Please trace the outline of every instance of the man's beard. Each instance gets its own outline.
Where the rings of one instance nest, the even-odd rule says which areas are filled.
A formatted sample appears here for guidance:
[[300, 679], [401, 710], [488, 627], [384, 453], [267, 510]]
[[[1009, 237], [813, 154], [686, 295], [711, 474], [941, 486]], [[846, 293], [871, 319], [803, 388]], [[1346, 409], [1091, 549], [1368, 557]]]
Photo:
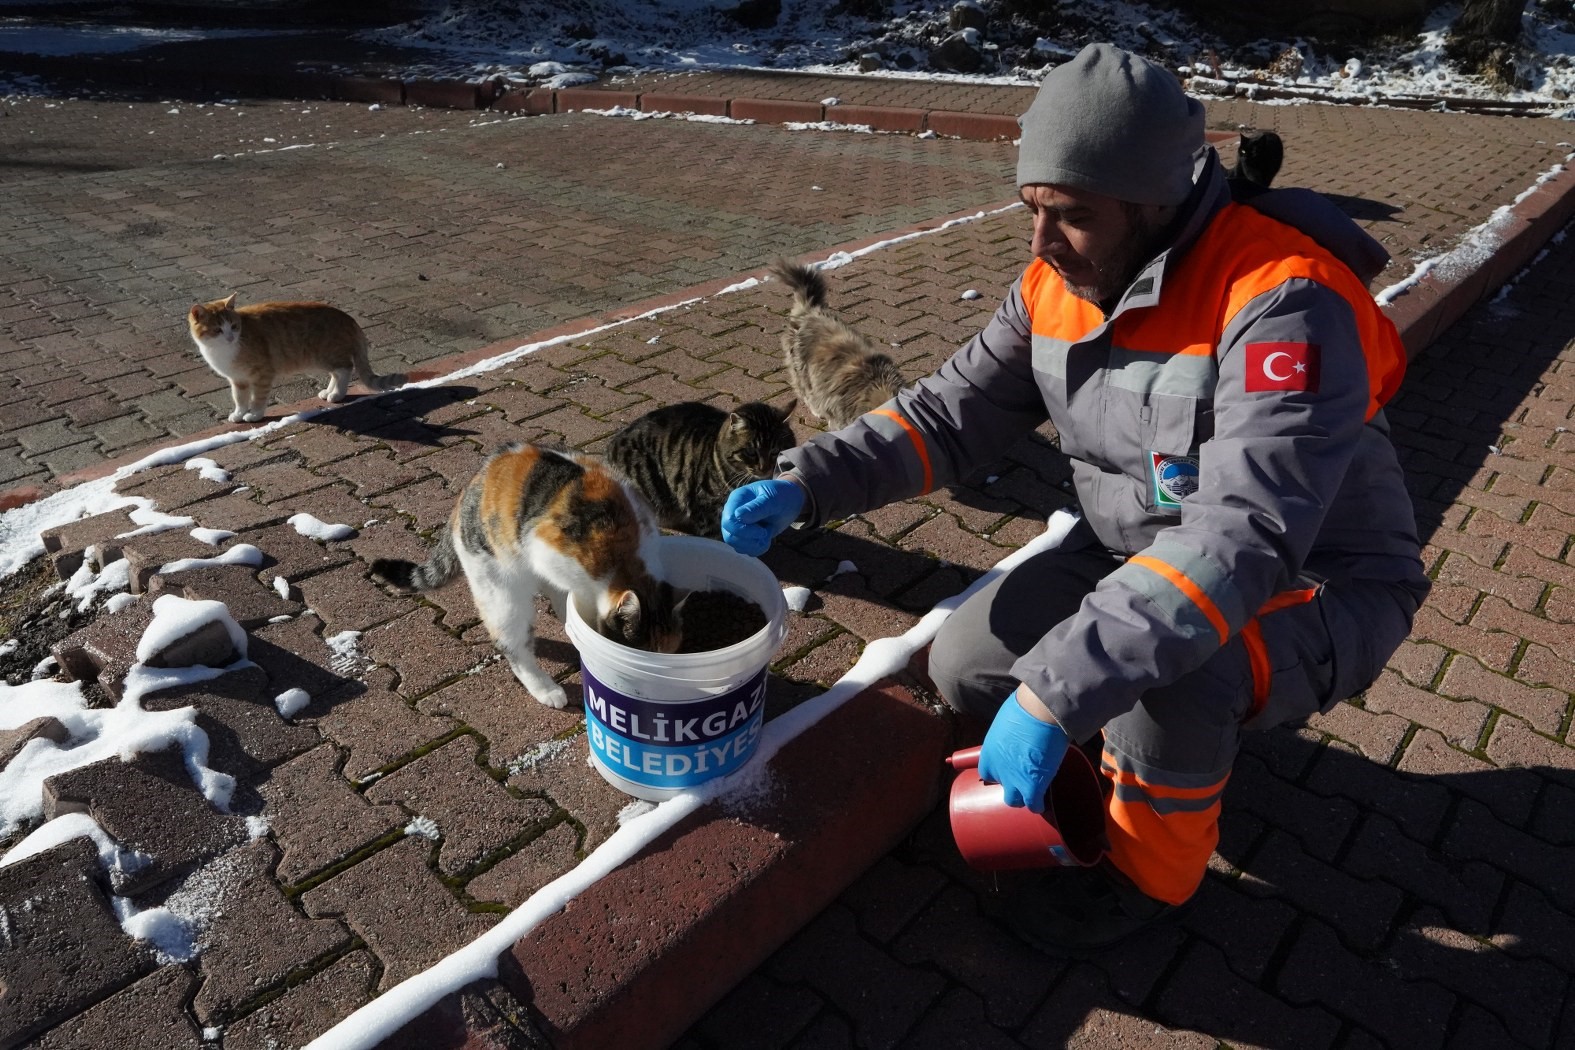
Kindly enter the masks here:
[[1123, 293], [1141, 271], [1162, 249], [1168, 237], [1167, 227], [1148, 218], [1136, 204], [1123, 204], [1123, 211], [1129, 223], [1129, 230], [1119, 249], [1107, 262], [1095, 266], [1096, 284], [1074, 284], [1062, 274], [1063, 284], [1073, 296], [1096, 305], [1113, 301]]

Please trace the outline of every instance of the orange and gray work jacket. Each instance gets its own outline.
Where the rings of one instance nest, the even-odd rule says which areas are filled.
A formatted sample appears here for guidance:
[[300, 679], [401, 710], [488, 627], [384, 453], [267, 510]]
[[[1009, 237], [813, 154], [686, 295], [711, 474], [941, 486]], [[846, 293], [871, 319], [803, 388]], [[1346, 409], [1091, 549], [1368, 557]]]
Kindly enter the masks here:
[[[1418, 604], [1428, 589], [1410, 500], [1381, 408], [1399, 386], [1406, 358], [1398, 333], [1352, 270], [1308, 235], [1231, 198], [1217, 156], [1207, 150], [1176, 241], [1136, 276], [1110, 314], [1069, 294], [1054, 270], [1037, 258], [1017, 280], [987, 326], [934, 373], [840, 431], [821, 435], [782, 456], [779, 469], [800, 479], [811, 493], [805, 525], [816, 525], [931, 491], [995, 460], [1048, 418], [1056, 429], [1085, 519], [1103, 546], [1126, 558], [1084, 602], [1014, 666], [1012, 674], [1046, 702], [1075, 740], [1085, 740], [1145, 693], [1194, 671], [1264, 611], [1313, 593], [1316, 580], [1361, 579], [1391, 585]], [[1361, 231], [1335, 212], [1350, 228], [1318, 239], [1332, 245]]]

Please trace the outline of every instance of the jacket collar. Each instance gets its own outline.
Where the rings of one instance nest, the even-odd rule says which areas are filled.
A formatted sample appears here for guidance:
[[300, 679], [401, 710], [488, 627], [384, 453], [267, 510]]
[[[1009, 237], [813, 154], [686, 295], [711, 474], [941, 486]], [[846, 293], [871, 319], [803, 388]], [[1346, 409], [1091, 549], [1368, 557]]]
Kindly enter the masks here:
[[1171, 267], [1178, 264], [1218, 213], [1231, 199], [1224, 170], [1213, 147], [1205, 145], [1196, 156], [1193, 191], [1182, 205], [1175, 222], [1175, 234], [1169, 246], [1143, 267], [1122, 295], [1108, 317], [1107, 323], [1127, 309], [1155, 306], [1159, 301], [1165, 277]]

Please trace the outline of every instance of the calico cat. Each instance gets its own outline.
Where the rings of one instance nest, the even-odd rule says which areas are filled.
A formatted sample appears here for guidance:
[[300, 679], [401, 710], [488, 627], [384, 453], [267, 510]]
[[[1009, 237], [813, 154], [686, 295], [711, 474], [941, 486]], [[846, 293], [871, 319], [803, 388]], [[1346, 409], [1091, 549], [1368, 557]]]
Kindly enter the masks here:
[[789, 286], [795, 296], [788, 323], [781, 340], [792, 388], [809, 411], [823, 420], [829, 429], [840, 429], [862, 414], [890, 400], [905, 382], [893, 359], [872, 340], [850, 327], [826, 308], [826, 282], [817, 268], [777, 259], [769, 271]]
[[635, 484], [650, 503], [662, 526], [681, 532], [720, 539], [720, 513], [730, 491], [746, 483], [774, 477], [777, 454], [797, 444], [787, 420], [796, 407], [796, 400], [781, 410], [762, 402], [748, 402], [729, 412], [703, 402], [684, 402], [655, 409], [631, 422], [608, 439], [607, 458]]
[[606, 637], [630, 647], [663, 653], [676, 652], [681, 644], [681, 598], [662, 577], [654, 541], [661, 535], [650, 509], [631, 485], [594, 456], [528, 443], [512, 443], [491, 454], [461, 494], [426, 563], [377, 558], [371, 573], [402, 588], [424, 591], [443, 586], [463, 570], [476, 605], [497, 649], [507, 658], [516, 677], [539, 703], [561, 709], [569, 702], [563, 689], [540, 667], [533, 650], [534, 596], [545, 594], [561, 620], [571, 598], [582, 617]]
[[235, 307], [235, 293], [226, 298], [192, 306], [187, 318], [190, 332], [205, 362], [230, 384], [234, 409], [227, 418], [232, 422], [252, 422], [264, 418], [271, 390], [277, 379], [301, 373], [327, 371], [331, 377], [319, 396], [332, 404], [343, 400], [348, 392], [352, 372], [371, 390], [389, 390], [403, 385], [407, 378], [401, 374], [376, 375], [369, 365], [367, 340], [358, 323], [343, 311], [320, 302], [273, 302]]

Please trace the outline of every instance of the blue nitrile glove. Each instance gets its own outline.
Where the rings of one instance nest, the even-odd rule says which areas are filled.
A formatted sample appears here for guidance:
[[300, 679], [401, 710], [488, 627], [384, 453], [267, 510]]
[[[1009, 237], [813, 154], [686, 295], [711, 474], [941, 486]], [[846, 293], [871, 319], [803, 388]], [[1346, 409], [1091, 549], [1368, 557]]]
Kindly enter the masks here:
[[1043, 813], [1046, 794], [1070, 744], [1069, 736], [1059, 724], [1040, 720], [1021, 706], [1014, 691], [996, 714], [985, 736], [976, 768], [981, 780], [1002, 784], [1005, 801], [1010, 806], [1026, 806], [1035, 813]]
[[779, 479], [771, 479], [749, 483], [732, 491], [725, 502], [721, 518], [720, 529], [723, 540], [739, 553], [758, 557], [768, 549], [773, 538], [792, 524], [803, 508], [805, 501], [805, 490], [795, 482]]

